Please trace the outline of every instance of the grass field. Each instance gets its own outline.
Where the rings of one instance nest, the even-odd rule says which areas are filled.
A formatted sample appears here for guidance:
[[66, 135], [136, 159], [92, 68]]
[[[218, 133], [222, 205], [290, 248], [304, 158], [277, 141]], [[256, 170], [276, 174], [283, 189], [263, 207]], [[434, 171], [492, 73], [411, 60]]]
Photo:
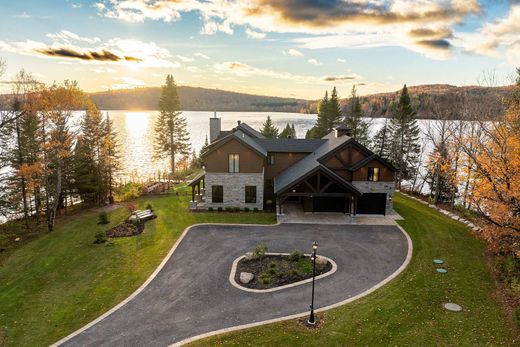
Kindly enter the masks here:
[[187, 208], [188, 197], [169, 195], [164, 197], [142, 198], [135, 202], [143, 209], [149, 201], [153, 206], [158, 218], [147, 223], [144, 233], [136, 237], [116, 239], [106, 244], [97, 245], [93, 243], [95, 233], [118, 223], [128, 216], [127, 208], [120, 208], [110, 213], [111, 225], [97, 226], [97, 212], [86, 211], [61, 219], [55, 231], [35, 239], [12, 250], [0, 260], [0, 346], [47, 346], [86, 324], [119, 303], [141, 285], [159, 264], [185, 228], [195, 223], [214, 222], [275, 224], [274, 214], [250, 213], [188, 213]]
[[[511, 320], [503, 313], [494, 298], [495, 284], [486, 265], [485, 247], [483, 243], [472, 236], [466, 227], [423, 205], [397, 194], [395, 201], [395, 209], [405, 220], [399, 222], [411, 237], [414, 247], [412, 260], [407, 269], [389, 284], [366, 297], [352, 303], [319, 315], [324, 321], [323, 327], [317, 330], [308, 330], [293, 320], [254, 328], [218, 336], [195, 342], [194, 346], [345, 346], [519, 346], [520, 340]], [[447, 274], [437, 274], [432, 263], [432, 258], [444, 258], [448, 270]], [[463, 306], [464, 311], [460, 313], [447, 312], [441, 307], [444, 302], [455, 302]]]

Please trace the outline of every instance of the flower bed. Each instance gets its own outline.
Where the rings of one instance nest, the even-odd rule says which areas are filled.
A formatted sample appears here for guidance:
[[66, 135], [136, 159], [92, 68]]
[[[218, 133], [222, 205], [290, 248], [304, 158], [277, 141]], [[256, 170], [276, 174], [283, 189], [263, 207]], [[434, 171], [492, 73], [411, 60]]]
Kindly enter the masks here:
[[[294, 251], [291, 255], [277, 255], [267, 254], [250, 258], [245, 257], [238, 262], [235, 274], [235, 281], [246, 288], [255, 289], [269, 289], [287, 285], [305, 280], [312, 277], [313, 263], [310, 257]], [[332, 264], [324, 258], [318, 256], [316, 264], [316, 276], [329, 272], [332, 268]], [[247, 284], [240, 280], [240, 274], [244, 272], [253, 274], [253, 278]]]
[[140, 234], [144, 230], [144, 226], [141, 222], [141, 224], [126, 222], [124, 222], [112, 228], [107, 231], [106, 232], [107, 237], [115, 238], [116, 237], [125, 237], [134, 236]]

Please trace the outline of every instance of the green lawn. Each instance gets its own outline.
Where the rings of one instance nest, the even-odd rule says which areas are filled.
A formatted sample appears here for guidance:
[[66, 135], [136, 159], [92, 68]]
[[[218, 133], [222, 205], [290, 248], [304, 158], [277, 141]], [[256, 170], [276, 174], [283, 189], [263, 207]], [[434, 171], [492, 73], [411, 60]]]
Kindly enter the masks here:
[[[480, 346], [519, 345], [518, 331], [514, 327], [511, 319], [504, 314], [493, 297], [495, 286], [486, 264], [484, 244], [472, 236], [464, 226], [421, 204], [397, 194], [395, 201], [395, 210], [406, 219], [400, 223], [411, 237], [414, 247], [412, 260], [407, 269], [389, 284], [364, 298], [323, 314], [324, 326], [320, 330], [310, 331], [297, 324], [294, 320], [273, 324], [213, 337], [193, 343], [194, 346], [222, 345], [240, 346], [244, 345], [265, 346]], [[435, 272], [432, 259], [438, 257], [445, 259], [449, 273], [442, 275]], [[451, 313], [444, 310], [441, 304], [448, 301], [459, 303], [465, 310], [461, 313]]]
[[[87, 211], [60, 220], [55, 231], [29, 242], [10, 252], [7, 257], [1, 259], [0, 270], [0, 346], [45, 346], [56, 341], [91, 321], [117, 304], [139, 287], [160, 263], [185, 228], [195, 223], [213, 222], [270, 224], [275, 222], [274, 214], [251, 213], [247, 214], [213, 213], [188, 213], [187, 208], [188, 197], [171, 195], [162, 197], [140, 198], [137, 202], [142, 209], [148, 202], [152, 203], [158, 218], [147, 223], [144, 233], [136, 237], [115, 239], [111, 244], [93, 245], [94, 236], [98, 230], [107, 230], [107, 226], [97, 226], [97, 212]], [[111, 226], [123, 220], [129, 214], [124, 207], [110, 214]]]

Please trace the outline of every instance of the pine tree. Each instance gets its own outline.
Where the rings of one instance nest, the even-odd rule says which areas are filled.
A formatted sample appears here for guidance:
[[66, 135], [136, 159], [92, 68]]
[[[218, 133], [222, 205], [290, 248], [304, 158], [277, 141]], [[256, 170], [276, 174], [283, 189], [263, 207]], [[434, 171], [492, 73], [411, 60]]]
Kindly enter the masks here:
[[330, 103], [328, 95], [328, 91], [326, 91], [324, 97], [320, 102], [318, 106], [318, 113], [316, 123], [312, 128], [308, 130], [306, 134], [306, 138], [321, 138], [330, 132], [329, 129], [329, 122], [328, 120], [330, 112]]
[[395, 114], [391, 120], [390, 127], [392, 141], [391, 148], [391, 159], [398, 170], [396, 177], [396, 184], [400, 190], [402, 181], [413, 177], [416, 169], [416, 166], [420, 152], [419, 135], [420, 131], [411, 102], [406, 85], [404, 85], [400, 95], [399, 102]]
[[339, 98], [337, 92], [336, 87], [333, 88], [329, 102], [327, 115], [326, 120], [327, 127], [326, 128], [326, 133], [330, 133], [337, 126], [342, 122], [343, 118], [339, 102]]
[[262, 124], [263, 126], [261, 130], [261, 134], [266, 137], [269, 138], [278, 138], [279, 134], [279, 130], [274, 125], [272, 121], [270, 116], [267, 116], [267, 117], [266, 121]]
[[349, 114], [345, 116], [344, 122], [347, 127], [351, 129], [351, 137], [360, 143], [368, 147], [370, 145], [369, 136], [369, 123], [362, 119], [363, 115], [359, 98], [357, 95], [355, 85], [352, 88], [351, 97], [349, 101]]
[[107, 113], [102, 125], [103, 129], [103, 141], [102, 145], [103, 161], [104, 164], [103, 171], [104, 180], [108, 194], [108, 202], [112, 204], [114, 201], [113, 193], [114, 183], [114, 176], [120, 167], [120, 159], [118, 147], [117, 134], [114, 128], [113, 123], [108, 113]]
[[164, 155], [168, 155], [170, 160], [170, 167], [172, 178], [174, 174], [176, 166], [176, 157], [179, 156], [183, 157], [189, 155], [190, 150], [189, 135], [185, 118], [182, 116], [181, 107], [175, 83], [172, 75], [168, 75], [165, 84], [162, 88], [161, 95], [159, 103], [160, 113], [155, 125], [155, 136], [154, 149], [156, 158], [160, 158]]
[[201, 168], [204, 164], [205, 157], [207, 152], [209, 148], [209, 143], [207, 135], [206, 134], [205, 141], [199, 152], [198, 161], [199, 159], [199, 165]]
[[376, 154], [383, 158], [388, 159], [390, 158], [391, 136], [387, 117], [385, 118], [385, 122], [383, 126], [376, 134], [373, 139], [371, 146], [372, 151]]
[[288, 123], [287, 122], [286, 126], [281, 133], [279, 137], [282, 138], [296, 138], [296, 132], [294, 126], [294, 124], [292, 124], [292, 126]]

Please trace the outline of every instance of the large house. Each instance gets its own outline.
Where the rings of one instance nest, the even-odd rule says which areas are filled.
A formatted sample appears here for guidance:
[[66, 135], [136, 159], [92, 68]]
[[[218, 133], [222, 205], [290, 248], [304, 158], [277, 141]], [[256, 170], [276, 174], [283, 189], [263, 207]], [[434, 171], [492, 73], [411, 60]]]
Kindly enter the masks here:
[[210, 144], [204, 160], [204, 172], [196, 177], [190, 184], [192, 188], [192, 209], [198, 209], [236, 207], [262, 210], [268, 209], [283, 213], [285, 203], [289, 201], [299, 202], [304, 212], [339, 212], [353, 214], [387, 214], [392, 211], [393, 205], [395, 167], [350, 137], [350, 130], [344, 126], [340, 126], [321, 139], [275, 139], [267, 138], [246, 124], [239, 121], [235, 128], [225, 131], [221, 131], [221, 119], [216, 117], [210, 118]]

